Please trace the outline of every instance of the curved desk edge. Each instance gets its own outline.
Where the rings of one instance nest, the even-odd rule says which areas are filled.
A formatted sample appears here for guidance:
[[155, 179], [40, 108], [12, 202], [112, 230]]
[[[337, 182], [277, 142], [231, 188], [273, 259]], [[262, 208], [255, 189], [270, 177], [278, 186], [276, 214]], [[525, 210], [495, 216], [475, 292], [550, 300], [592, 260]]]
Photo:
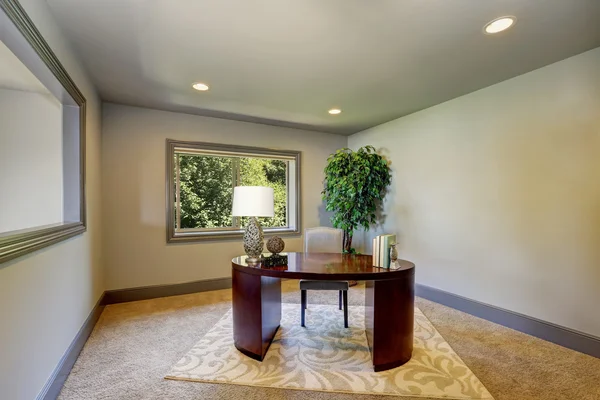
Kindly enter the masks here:
[[[320, 253], [301, 253], [293, 252], [288, 255], [294, 263], [294, 267], [301, 270], [288, 269], [287, 266], [265, 267], [259, 265], [247, 265], [238, 257], [232, 259], [232, 268], [247, 274], [280, 278], [295, 279], [324, 280], [355, 280], [359, 281], [376, 280], [391, 280], [398, 279], [409, 274], [413, 271], [415, 266], [412, 262], [404, 260], [398, 260], [400, 267], [399, 269], [389, 269], [372, 266], [372, 255], [360, 255]], [[332, 267], [328, 267], [328, 263], [323, 262], [323, 267], [318, 270], [302, 270], [301, 263], [314, 264], [316, 260], [306, 260], [301, 257], [307, 254], [316, 257], [339, 256], [339, 262]], [[339, 267], [347, 261], [349, 263], [357, 259], [360, 260], [361, 268], [357, 268], [353, 271], [348, 271]]]

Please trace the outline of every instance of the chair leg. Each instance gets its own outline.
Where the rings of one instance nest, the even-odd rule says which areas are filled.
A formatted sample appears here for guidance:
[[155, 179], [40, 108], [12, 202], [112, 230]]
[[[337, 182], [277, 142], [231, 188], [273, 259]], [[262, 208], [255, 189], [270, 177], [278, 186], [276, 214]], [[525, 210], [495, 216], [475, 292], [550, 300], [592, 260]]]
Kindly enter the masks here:
[[342, 310], [342, 290], [340, 290], [339, 293], [339, 310]]
[[301, 326], [304, 327], [305, 327], [305, 312], [306, 308], [307, 296], [306, 290], [301, 290]]
[[307, 290], [304, 290], [305, 293], [304, 294], [305, 301], [304, 302], [304, 309], [307, 309]]
[[347, 290], [344, 290], [343, 293], [343, 298], [344, 318], [344, 324], [345, 328], [348, 328], [348, 305]]

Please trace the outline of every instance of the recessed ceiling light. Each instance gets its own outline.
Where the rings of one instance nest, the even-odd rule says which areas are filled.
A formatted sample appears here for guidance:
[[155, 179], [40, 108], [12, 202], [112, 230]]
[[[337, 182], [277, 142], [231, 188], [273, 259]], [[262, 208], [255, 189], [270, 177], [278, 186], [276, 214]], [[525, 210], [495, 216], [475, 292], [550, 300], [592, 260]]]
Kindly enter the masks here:
[[485, 25], [484, 30], [485, 34], [495, 34], [506, 30], [514, 25], [516, 21], [516, 18], [512, 16], [505, 16], [496, 19], [492, 21]]
[[332, 115], [336, 115], [341, 113], [341, 110], [339, 109], [333, 108], [335, 109], [331, 109], [327, 112]]
[[200, 82], [197, 82], [192, 85], [192, 87], [195, 89], [199, 91], [205, 91], [209, 90], [209, 86], [205, 84]]

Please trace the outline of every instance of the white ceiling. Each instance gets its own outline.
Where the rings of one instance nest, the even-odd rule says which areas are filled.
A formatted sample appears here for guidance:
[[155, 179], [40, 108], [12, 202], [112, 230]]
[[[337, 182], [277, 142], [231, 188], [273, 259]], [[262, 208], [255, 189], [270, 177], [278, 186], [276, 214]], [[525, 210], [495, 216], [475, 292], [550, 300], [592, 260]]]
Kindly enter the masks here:
[[[345, 134], [350, 134], [462, 95], [588, 50], [600, 46], [600, 0], [47, 0], [54, 14], [79, 52], [104, 100], [147, 107]], [[519, 20], [513, 28], [496, 36], [482, 35], [484, 23], [504, 15], [515, 15]], [[210, 92], [196, 92], [190, 86], [195, 81], [205, 82], [211, 86]], [[330, 116], [326, 111], [333, 107], [342, 108], [342, 115]]]
[[1, 40], [0, 43], [0, 89], [6, 89], [42, 93], [46, 94], [50, 92], [46, 89], [42, 84], [16, 56], [12, 52]]

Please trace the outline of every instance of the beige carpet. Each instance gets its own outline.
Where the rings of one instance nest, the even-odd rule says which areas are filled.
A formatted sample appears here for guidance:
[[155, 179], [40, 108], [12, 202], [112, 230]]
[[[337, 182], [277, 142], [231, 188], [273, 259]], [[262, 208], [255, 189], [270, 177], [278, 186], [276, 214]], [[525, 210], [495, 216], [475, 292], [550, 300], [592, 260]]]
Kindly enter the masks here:
[[177, 363], [166, 377], [170, 379], [292, 389], [319, 391], [460, 399], [493, 399], [489, 393], [418, 308], [415, 309], [415, 339], [412, 359], [403, 366], [379, 373], [374, 372], [364, 327], [364, 307], [354, 306], [349, 307], [349, 328], [344, 328], [342, 314], [335, 305], [312, 305], [307, 311], [307, 328], [300, 327], [300, 304], [283, 304], [281, 325], [263, 361], [259, 362], [240, 353], [234, 346], [232, 312], [228, 311], [198, 343]]
[[[106, 308], [67, 380], [59, 397], [60, 400], [163, 400], [167, 399], [186, 400], [238, 399], [247, 400], [386, 400], [388, 396], [300, 391], [282, 389], [176, 381], [163, 379], [173, 366], [208, 332], [231, 307], [231, 290], [216, 291], [112, 305]], [[509, 329], [417, 297], [417, 305], [461, 358], [497, 400], [600, 400], [600, 360]], [[309, 292], [309, 304], [338, 304], [337, 292]], [[297, 281], [283, 282], [284, 302], [297, 303], [300, 297]], [[350, 288], [348, 304], [360, 306], [364, 304], [364, 286]], [[402, 400], [424, 400], [403, 396]]]

